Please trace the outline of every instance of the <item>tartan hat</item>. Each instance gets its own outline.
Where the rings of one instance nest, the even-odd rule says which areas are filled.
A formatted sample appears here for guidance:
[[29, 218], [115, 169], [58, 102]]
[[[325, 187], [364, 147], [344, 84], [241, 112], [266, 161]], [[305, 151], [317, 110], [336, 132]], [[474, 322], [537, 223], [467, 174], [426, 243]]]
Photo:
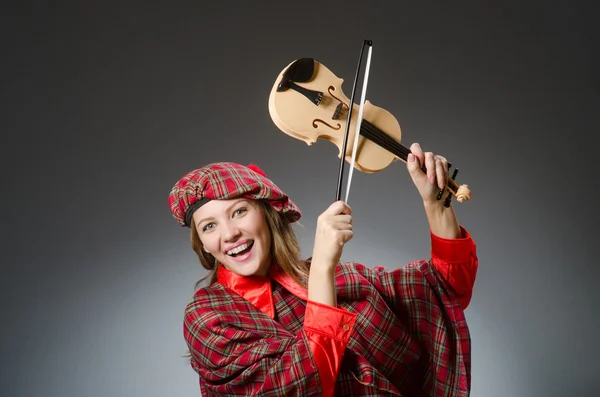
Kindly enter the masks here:
[[169, 207], [176, 221], [182, 226], [190, 227], [194, 211], [207, 202], [214, 199], [230, 199], [242, 197], [252, 199], [262, 199], [291, 222], [299, 220], [302, 214], [300, 210], [284, 192], [271, 181], [259, 167], [253, 164], [246, 166], [230, 162], [215, 162], [187, 173], [174, 185], [168, 197]]

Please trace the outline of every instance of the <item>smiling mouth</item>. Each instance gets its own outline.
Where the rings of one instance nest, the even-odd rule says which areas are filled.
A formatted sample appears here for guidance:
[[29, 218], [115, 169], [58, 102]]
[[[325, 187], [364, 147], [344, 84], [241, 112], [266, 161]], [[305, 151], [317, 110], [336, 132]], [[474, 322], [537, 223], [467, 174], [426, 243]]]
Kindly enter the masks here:
[[253, 240], [246, 243], [226, 252], [227, 255], [234, 257], [245, 254], [246, 253], [251, 249], [254, 243], [254, 241]]

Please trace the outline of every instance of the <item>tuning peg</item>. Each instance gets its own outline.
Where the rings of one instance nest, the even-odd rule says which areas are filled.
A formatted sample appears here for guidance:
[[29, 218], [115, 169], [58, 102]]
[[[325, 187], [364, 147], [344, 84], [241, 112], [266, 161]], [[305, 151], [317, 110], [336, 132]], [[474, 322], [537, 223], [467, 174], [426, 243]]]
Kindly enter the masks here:
[[[446, 199], [444, 203], [444, 205], [447, 209], [449, 207], [451, 202], [452, 196], [452, 194], [449, 194]], [[456, 176], [458, 173], [458, 169], [455, 169], [451, 178], [451, 179], [455, 181]]]
[[[445, 192], [445, 187], [438, 192], [438, 194], [435, 200], [440, 200], [442, 197], [444, 190]], [[456, 175], [458, 171], [459, 170], [455, 170], [452, 179], [456, 176]], [[450, 171], [451, 166], [450, 162], [449, 164], [448, 162], [448, 168]]]

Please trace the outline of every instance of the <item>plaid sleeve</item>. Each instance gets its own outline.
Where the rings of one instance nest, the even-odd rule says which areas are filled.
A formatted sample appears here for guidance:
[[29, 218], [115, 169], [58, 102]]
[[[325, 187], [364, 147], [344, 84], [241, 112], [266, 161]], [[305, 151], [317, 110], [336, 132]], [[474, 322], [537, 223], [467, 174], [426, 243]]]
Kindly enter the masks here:
[[462, 238], [452, 239], [441, 238], [431, 233], [431, 255], [432, 263], [443, 278], [455, 294], [463, 309], [466, 309], [471, 300], [474, 285], [478, 266], [478, 258], [476, 252], [476, 246], [470, 234], [461, 225]]
[[385, 301], [397, 317], [416, 339], [423, 350], [429, 357], [427, 370], [431, 373], [436, 395], [456, 395], [470, 389], [470, 377], [471, 355], [470, 336], [464, 312], [459, 301], [430, 261], [418, 260], [390, 271], [381, 266], [369, 268], [359, 263], [352, 263], [352, 269], [360, 274], [366, 281]]
[[308, 300], [307, 303], [304, 325], [313, 355], [317, 366], [322, 385], [322, 397], [330, 397], [334, 395], [336, 381], [338, 376], [346, 346], [353, 330], [357, 315], [342, 308], [337, 308]]
[[257, 318], [248, 310], [234, 310], [223, 296], [199, 293], [186, 308], [184, 319], [184, 336], [192, 357], [192, 366], [199, 375], [204, 397], [213, 396], [300, 396], [321, 396], [321, 385], [318, 370], [311, 351], [311, 343], [304, 329], [294, 336], [266, 319]]
[[421, 261], [416, 261], [408, 265], [390, 272], [382, 266], [369, 269], [361, 264], [356, 264], [357, 269], [378, 291], [392, 306], [398, 306], [399, 294], [405, 294], [417, 285], [417, 281], [422, 283], [426, 281], [431, 285], [444, 289], [448, 289], [453, 293], [445, 295], [454, 303], [458, 302], [464, 311], [470, 302], [478, 267], [478, 260], [475, 243], [469, 233], [461, 226], [463, 237], [456, 239], [445, 239], [431, 234], [432, 242], [432, 254], [431, 263], [434, 267], [426, 271], [428, 279], [423, 278]]

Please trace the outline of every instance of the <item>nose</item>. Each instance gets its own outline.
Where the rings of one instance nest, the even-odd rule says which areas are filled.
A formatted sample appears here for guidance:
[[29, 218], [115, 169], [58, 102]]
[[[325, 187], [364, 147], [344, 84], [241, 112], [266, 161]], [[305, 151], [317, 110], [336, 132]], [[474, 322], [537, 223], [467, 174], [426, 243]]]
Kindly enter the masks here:
[[236, 224], [232, 222], [230, 222], [222, 224], [222, 237], [225, 242], [230, 242], [234, 241], [238, 239], [240, 234], [240, 231]]

